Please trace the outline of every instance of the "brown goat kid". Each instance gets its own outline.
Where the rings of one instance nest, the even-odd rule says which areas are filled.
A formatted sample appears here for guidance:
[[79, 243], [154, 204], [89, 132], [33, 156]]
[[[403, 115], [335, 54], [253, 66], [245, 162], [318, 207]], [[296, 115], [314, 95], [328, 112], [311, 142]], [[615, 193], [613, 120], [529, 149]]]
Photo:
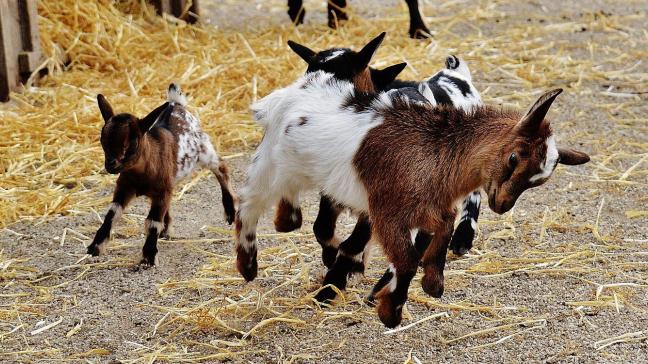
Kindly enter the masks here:
[[119, 174], [111, 206], [86, 253], [96, 256], [102, 254], [105, 250], [113, 224], [134, 197], [144, 195], [150, 199], [151, 207], [145, 222], [146, 237], [141, 264], [149, 266], [158, 264], [157, 255], [157, 240], [159, 236], [169, 237], [171, 219], [169, 209], [174, 187], [177, 181], [189, 175], [198, 167], [208, 168], [215, 174], [221, 187], [223, 203], [228, 224], [234, 220], [237, 199], [230, 184], [227, 166], [214, 149], [208, 136], [202, 132], [197, 119], [186, 110], [186, 99], [176, 85], [170, 84], [168, 92], [168, 102], [160, 106], [142, 119], [126, 113], [114, 114], [113, 109], [102, 94], [97, 97], [98, 105], [105, 123], [101, 133], [101, 142], [105, 155], [105, 166], [108, 173]]

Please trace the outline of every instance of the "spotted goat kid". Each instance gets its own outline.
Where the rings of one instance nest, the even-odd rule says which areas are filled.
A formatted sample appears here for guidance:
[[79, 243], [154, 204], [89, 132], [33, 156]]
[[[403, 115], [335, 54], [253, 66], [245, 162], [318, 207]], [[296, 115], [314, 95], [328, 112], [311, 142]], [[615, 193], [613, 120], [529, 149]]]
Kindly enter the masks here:
[[[256, 273], [256, 227], [259, 215], [273, 203], [283, 198], [293, 200], [295, 194], [307, 189], [317, 189], [339, 203], [369, 215], [373, 233], [391, 263], [389, 280], [376, 295], [378, 316], [387, 327], [394, 327], [400, 324], [409, 286], [421, 260], [424, 271], [422, 285], [425, 292], [439, 298], [444, 290], [444, 266], [458, 202], [480, 187], [487, 191], [489, 207], [499, 215], [510, 210], [523, 192], [546, 182], [558, 164], [574, 165], [586, 163], [590, 159], [585, 153], [558, 147], [550, 123], [545, 117], [552, 103], [562, 90], [556, 89], [545, 93], [524, 113], [485, 106], [475, 108], [468, 112], [453, 108], [409, 101], [397, 94], [356, 92], [352, 83], [334, 79], [332, 75], [322, 71], [306, 75], [290, 86], [273, 92], [252, 106], [256, 119], [261, 118], [267, 132], [258, 149], [272, 148], [269, 156], [252, 164], [245, 189], [263, 192], [243, 197], [236, 221], [237, 265], [244, 277], [254, 277]], [[422, 255], [414, 246], [414, 233], [419, 230], [431, 232], [434, 237]]]
[[187, 101], [177, 85], [171, 84], [168, 89], [168, 101], [154, 110], [142, 119], [127, 113], [114, 114], [111, 106], [103, 95], [97, 95], [98, 105], [105, 123], [101, 133], [101, 143], [105, 156], [105, 169], [112, 174], [119, 174], [111, 205], [101, 226], [87, 249], [87, 253], [96, 256], [104, 253], [114, 222], [118, 219], [128, 204], [134, 197], [143, 195], [151, 199], [151, 207], [145, 222], [146, 239], [143, 249], [141, 264], [150, 266], [158, 264], [157, 255], [157, 241], [159, 236], [169, 237], [171, 220], [169, 209], [174, 186], [178, 181], [187, 176], [199, 167], [207, 168], [214, 173], [221, 187], [226, 219], [230, 223], [234, 221], [237, 199], [231, 186], [227, 166], [215, 150], [208, 136], [201, 130], [198, 119], [186, 109]]

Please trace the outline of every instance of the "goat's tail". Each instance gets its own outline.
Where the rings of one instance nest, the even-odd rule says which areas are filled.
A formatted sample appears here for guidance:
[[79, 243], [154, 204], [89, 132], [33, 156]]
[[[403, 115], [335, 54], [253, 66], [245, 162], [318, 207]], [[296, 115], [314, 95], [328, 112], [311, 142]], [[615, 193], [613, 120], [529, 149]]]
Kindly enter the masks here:
[[472, 81], [471, 73], [466, 62], [463, 60], [453, 55], [451, 55], [446, 58], [445, 65], [447, 69], [456, 71], [467, 79], [467, 80]]
[[184, 107], [187, 106], [187, 100], [180, 88], [179, 85], [175, 84], [176, 83], [171, 83], [168, 88], [167, 97], [167, 101], [171, 104], [178, 104]]
[[250, 107], [255, 121], [266, 128], [269, 127], [277, 121], [282, 119], [283, 114], [283, 110], [284, 95], [282, 90], [275, 90], [270, 94], [253, 103]]

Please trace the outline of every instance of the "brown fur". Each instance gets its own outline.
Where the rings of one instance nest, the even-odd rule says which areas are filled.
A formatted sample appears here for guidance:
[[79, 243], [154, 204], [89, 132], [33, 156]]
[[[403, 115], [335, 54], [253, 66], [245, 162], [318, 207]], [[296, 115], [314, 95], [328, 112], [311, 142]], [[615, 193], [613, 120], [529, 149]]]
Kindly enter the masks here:
[[[290, 202], [285, 199], [281, 199], [277, 206], [277, 210], [274, 221], [275, 228], [277, 232], [290, 232], [300, 228], [302, 224], [302, 213], [300, 207], [294, 207]], [[297, 218], [293, 221], [293, 214]]]
[[355, 90], [362, 92], [372, 93], [375, 92], [374, 83], [372, 79], [371, 74], [369, 67], [356, 74], [353, 78], [353, 82]]
[[[443, 292], [443, 269], [456, 211], [456, 203], [470, 192], [486, 185], [491, 209], [500, 213], [509, 210], [524, 190], [543, 184], [544, 180], [532, 184], [528, 181], [531, 176], [538, 173], [546, 152], [545, 140], [551, 133], [550, 123], [544, 120], [548, 105], [534, 123], [521, 125], [522, 113], [483, 107], [468, 113], [452, 108], [400, 104], [396, 99], [394, 107], [382, 111], [384, 122], [369, 131], [355, 157], [354, 162], [368, 193], [369, 210], [375, 235], [382, 244], [385, 252], [395, 269], [399, 293], [389, 292], [389, 287], [383, 288], [377, 296], [383, 298], [377, 308], [382, 321], [388, 326], [400, 322], [400, 307], [406, 298], [400, 285], [409, 285], [408, 276], [414, 276], [419, 257], [412, 247], [410, 230], [416, 228], [435, 233], [434, 239], [423, 254], [424, 277], [422, 282], [424, 290], [432, 296], [440, 297]], [[508, 168], [509, 156], [514, 152], [520, 157], [516, 169]]]

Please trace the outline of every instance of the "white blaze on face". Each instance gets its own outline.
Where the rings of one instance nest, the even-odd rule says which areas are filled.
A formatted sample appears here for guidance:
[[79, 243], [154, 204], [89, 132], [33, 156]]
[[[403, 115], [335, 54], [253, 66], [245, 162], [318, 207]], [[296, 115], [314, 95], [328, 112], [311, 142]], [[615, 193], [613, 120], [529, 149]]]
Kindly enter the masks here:
[[330, 60], [338, 57], [344, 53], [346, 52], [343, 50], [337, 50], [333, 52], [329, 56], [325, 58], [323, 62], [326, 62]]
[[555, 139], [552, 134], [545, 142], [547, 147], [545, 160], [541, 165], [541, 172], [533, 176], [528, 180], [532, 183], [536, 182], [536, 181], [548, 178], [552, 173], [558, 161], [559, 154], [556, 146]]

